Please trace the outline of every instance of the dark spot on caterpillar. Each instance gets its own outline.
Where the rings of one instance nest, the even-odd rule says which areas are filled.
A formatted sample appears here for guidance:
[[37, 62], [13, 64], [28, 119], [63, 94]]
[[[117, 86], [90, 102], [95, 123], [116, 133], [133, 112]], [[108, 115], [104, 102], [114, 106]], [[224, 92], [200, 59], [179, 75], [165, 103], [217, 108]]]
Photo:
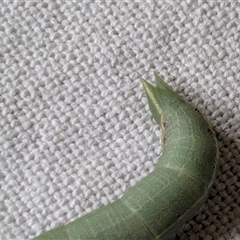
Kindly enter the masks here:
[[199, 109], [197, 108], [194, 109], [194, 110], [199, 113], [200, 113]]
[[177, 219], [181, 217], [181, 214], [176, 214]]
[[167, 127], [167, 123], [165, 122], [163, 122], [163, 129], [166, 129]]
[[215, 169], [215, 165], [213, 163], [211, 167], [213, 168], [211, 169]]
[[164, 138], [163, 141], [163, 145], [167, 144], [166, 143], [166, 138]]
[[207, 133], [211, 136], [213, 136], [213, 132], [209, 127], [207, 130]]

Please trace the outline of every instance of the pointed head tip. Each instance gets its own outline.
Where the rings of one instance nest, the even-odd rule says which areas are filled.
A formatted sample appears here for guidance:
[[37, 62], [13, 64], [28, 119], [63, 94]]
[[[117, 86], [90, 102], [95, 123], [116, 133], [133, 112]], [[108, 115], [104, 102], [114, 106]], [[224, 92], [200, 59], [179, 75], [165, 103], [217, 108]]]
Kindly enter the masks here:
[[142, 78], [140, 78], [140, 80], [142, 83], [144, 87], [150, 87], [148, 86], [154, 87], [154, 86], [144, 79]]
[[139, 79], [144, 86], [145, 81], [146, 82], [141, 76]]
[[145, 90], [147, 89], [149, 83], [145, 80], [142, 78], [140, 78], [140, 80]]

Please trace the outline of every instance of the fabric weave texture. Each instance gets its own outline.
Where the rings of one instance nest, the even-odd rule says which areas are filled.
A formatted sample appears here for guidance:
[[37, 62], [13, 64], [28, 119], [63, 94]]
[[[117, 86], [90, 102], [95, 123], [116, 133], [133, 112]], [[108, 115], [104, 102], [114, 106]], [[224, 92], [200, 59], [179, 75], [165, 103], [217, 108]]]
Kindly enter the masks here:
[[83, 1], [79, 3], [67, 1], [6, 1], [0, 3], [0, 164], [0, 239], [30, 239], [43, 232], [65, 224], [99, 207], [112, 202], [123, 195], [125, 191], [152, 171], [161, 153], [159, 141], [161, 133], [158, 125], [154, 122], [147, 105], [147, 100], [139, 77], [153, 81], [154, 71], [158, 72], [175, 91], [197, 106], [212, 123], [219, 141], [220, 157], [220, 168], [218, 176], [208, 200], [192, 219], [182, 227], [173, 239], [210, 240], [240, 240], [240, 65], [240, 3], [236, 1], [103, 1]]

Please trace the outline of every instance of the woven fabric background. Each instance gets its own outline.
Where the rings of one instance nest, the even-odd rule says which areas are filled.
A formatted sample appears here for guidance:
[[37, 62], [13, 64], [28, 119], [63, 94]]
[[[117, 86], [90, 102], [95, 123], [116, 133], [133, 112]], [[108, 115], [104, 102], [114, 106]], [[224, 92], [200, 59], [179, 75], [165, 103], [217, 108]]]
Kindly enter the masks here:
[[159, 141], [161, 132], [151, 116], [144, 91], [139, 78], [143, 77], [152, 83], [155, 70], [181, 95], [196, 105], [211, 121], [216, 131], [220, 146], [220, 171], [208, 200], [193, 218], [179, 231], [174, 239], [209, 240], [240, 239], [240, 86], [240, 3], [236, 1], [201, 1], [197, 2], [153, 1], [103, 1], [76, 3], [56, 1], [54, 4], [47, 1], [7, 1], [0, 4], [0, 161], [0, 240], [29, 239], [43, 232], [71, 221], [122, 196], [126, 190], [153, 170], [161, 152]]

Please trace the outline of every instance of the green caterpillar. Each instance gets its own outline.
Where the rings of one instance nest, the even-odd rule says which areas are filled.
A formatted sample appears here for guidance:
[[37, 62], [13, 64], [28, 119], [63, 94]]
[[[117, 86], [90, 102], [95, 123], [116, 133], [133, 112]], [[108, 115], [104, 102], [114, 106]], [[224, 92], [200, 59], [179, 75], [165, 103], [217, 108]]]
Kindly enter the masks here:
[[156, 84], [156, 88], [142, 79], [142, 82], [146, 92], [150, 110], [157, 124], [161, 126], [163, 132], [162, 137], [162, 155], [153, 172], [139, 182], [133, 187], [127, 191], [123, 197], [108, 205], [94, 211], [64, 226], [59, 227], [43, 234], [34, 239], [67, 239], [71, 240], [82, 239], [108, 239], [112, 240], [119, 239], [168, 239], [187, 221], [191, 218], [204, 202], [206, 199], [215, 179], [218, 166], [218, 144], [211, 125], [193, 105], [187, 102], [178, 95], [155, 73]]

